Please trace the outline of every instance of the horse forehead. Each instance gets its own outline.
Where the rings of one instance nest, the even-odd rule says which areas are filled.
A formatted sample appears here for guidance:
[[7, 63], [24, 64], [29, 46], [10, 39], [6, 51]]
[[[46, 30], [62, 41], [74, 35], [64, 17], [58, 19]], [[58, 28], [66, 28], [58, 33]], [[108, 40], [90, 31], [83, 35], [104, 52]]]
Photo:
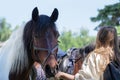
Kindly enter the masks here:
[[43, 33], [40, 33], [42, 39], [43, 38], [50, 40], [53, 38], [55, 38], [54, 35], [55, 37], [54, 33], [55, 31], [51, 29], [46, 29], [48, 30], [43, 31]]
[[40, 34], [43, 30], [45, 33], [45, 31], [55, 25], [52, 25], [55, 23], [51, 21], [50, 17], [49, 17], [46, 15], [40, 15], [37, 21], [38, 22], [32, 22], [34, 23], [33, 27], [34, 25], [33, 29], [35, 29], [32, 31], [39, 33], [40, 31]]
[[39, 23], [45, 24], [50, 22], [50, 17], [46, 15], [40, 15], [39, 18]]

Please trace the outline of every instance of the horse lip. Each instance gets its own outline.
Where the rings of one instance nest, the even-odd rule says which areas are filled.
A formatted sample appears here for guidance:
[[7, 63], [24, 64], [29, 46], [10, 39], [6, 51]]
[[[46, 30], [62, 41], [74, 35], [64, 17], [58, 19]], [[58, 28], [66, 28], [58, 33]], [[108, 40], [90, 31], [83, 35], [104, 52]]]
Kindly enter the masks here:
[[54, 77], [55, 75], [54, 71], [51, 71], [51, 69], [49, 65], [46, 65], [45, 68], [45, 73], [47, 78]]

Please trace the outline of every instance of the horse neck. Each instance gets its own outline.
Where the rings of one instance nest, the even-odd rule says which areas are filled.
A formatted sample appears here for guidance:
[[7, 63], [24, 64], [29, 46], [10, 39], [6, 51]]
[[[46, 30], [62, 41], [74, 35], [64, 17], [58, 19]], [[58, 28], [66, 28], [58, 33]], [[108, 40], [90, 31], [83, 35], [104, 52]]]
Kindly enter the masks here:
[[74, 68], [73, 74], [75, 75], [77, 73], [79, 73], [77, 72], [81, 69], [83, 61], [81, 59], [79, 60], [75, 63]]

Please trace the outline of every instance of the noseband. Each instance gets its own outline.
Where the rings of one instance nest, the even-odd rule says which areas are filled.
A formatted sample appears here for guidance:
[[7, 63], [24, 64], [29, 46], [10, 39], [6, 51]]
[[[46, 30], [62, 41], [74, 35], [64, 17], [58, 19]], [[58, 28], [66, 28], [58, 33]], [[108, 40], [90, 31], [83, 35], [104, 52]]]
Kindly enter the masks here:
[[45, 58], [43, 62], [41, 62], [41, 61], [38, 57], [37, 55], [37, 57], [43, 68], [44, 66], [46, 63], [46, 62], [50, 55], [54, 55], [56, 57], [54, 52], [57, 48], [58, 50], [58, 45], [56, 45], [53, 49], [41, 48], [33, 46], [34, 52], [35, 50], [40, 51], [47, 51], [48, 53], [47, 57]]

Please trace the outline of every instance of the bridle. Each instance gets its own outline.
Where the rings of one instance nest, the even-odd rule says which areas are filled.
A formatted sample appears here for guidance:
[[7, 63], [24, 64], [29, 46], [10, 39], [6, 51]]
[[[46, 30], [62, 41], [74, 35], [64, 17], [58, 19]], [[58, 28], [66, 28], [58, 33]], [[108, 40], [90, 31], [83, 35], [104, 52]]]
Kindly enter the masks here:
[[41, 61], [38, 57], [38, 60], [41, 64], [43, 68], [44, 66], [46, 63], [46, 62], [50, 55], [54, 55], [56, 57], [54, 54], [56, 54], [54, 52], [57, 48], [58, 50], [58, 45], [56, 45], [52, 50], [45, 48], [39, 48], [34, 46], [34, 50], [35, 50], [39, 51], [37, 50], [44, 51], [48, 51], [48, 55], [47, 56], [42, 63]]
[[[41, 65], [43, 69], [44, 68], [47, 61], [50, 55], [54, 55], [57, 60], [57, 57], [55, 52], [54, 54], [55, 50], [59, 49], [58, 48], [58, 44], [57, 44], [51, 49], [48, 38], [47, 36], [46, 38], [48, 46], [48, 48], [44, 48], [36, 47], [37, 46], [33, 45], [33, 54], [35, 55], [36, 53], [37, 56], [34, 56], [37, 58], [37, 63], [38, 61]], [[44, 60], [43, 63], [39, 58], [37, 54], [36, 51], [47, 51], [48, 53], [48, 54]]]

